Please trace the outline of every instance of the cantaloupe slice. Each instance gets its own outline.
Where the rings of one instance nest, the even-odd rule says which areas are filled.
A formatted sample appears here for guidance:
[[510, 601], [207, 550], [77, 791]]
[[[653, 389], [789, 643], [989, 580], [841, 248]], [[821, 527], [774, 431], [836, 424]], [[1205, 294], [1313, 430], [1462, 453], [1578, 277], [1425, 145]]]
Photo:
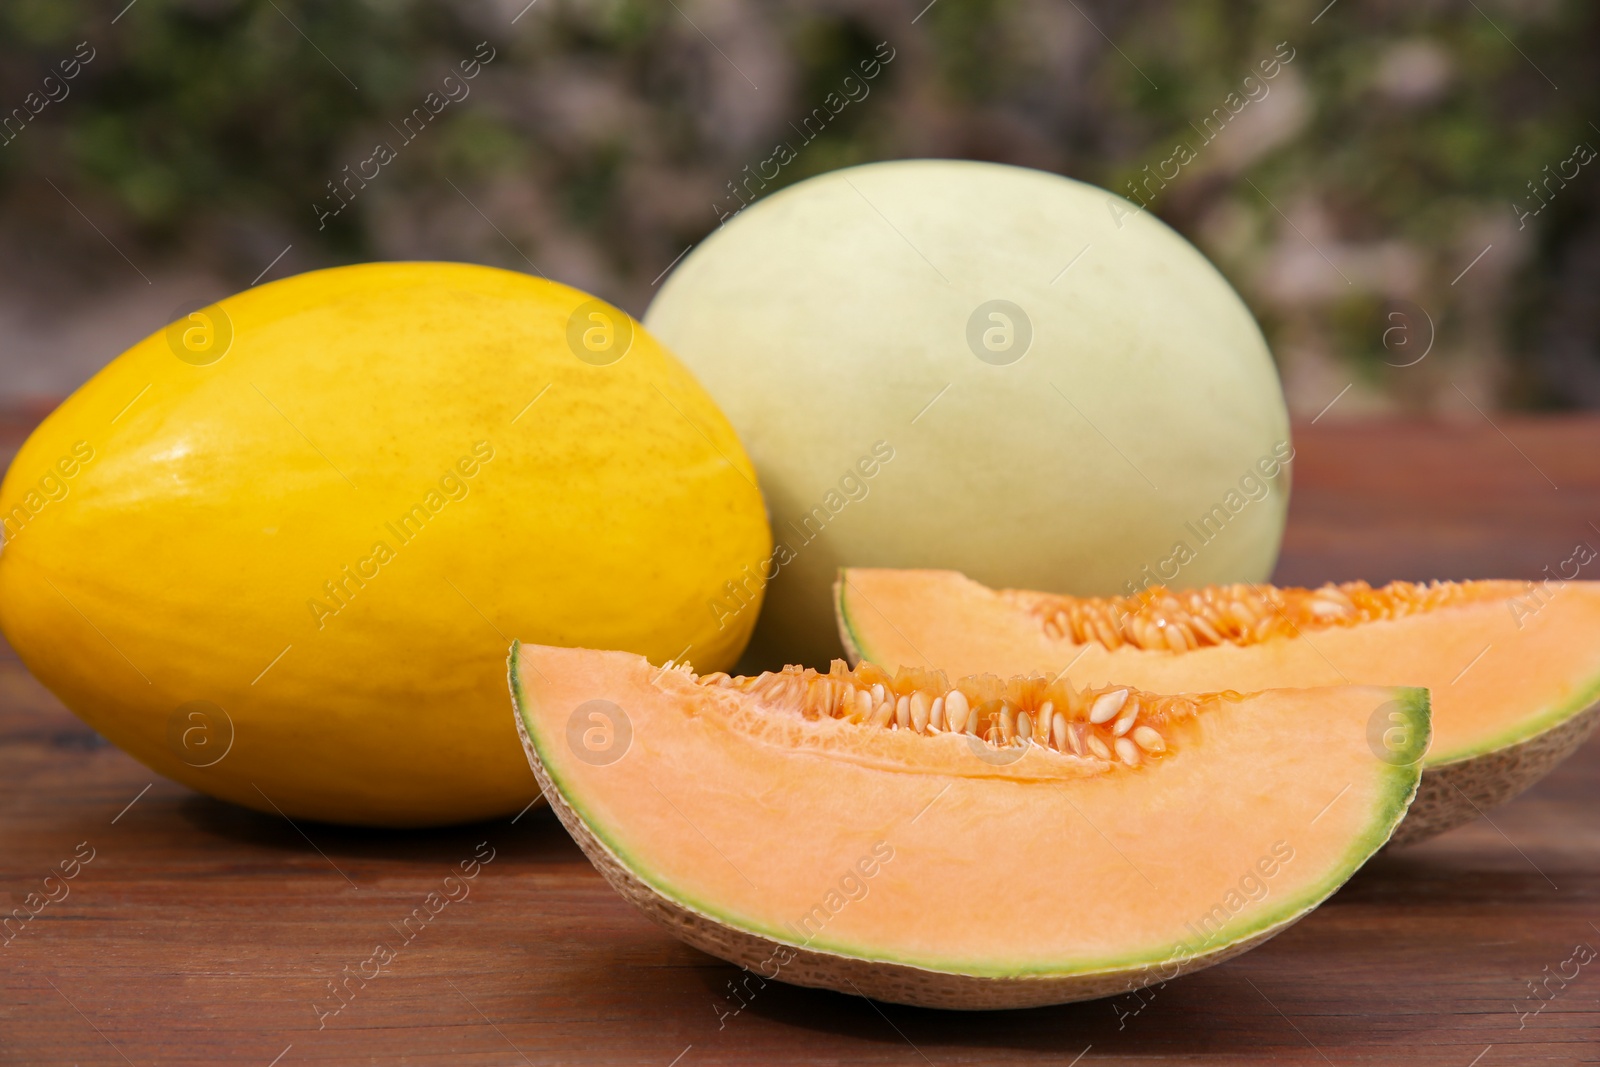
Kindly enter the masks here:
[[1600, 583], [1485, 581], [1420, 585], [1396, 582], [1376, 590], [1359, 582], [1308, 590], [1246, 584], [1170, 592], [1157, 586], [1131, 598], [1086, 599], [1015, 590], [992, 590], [954, 571], [842, 569], [835, 593], [841, 636], [852, 659], [969, 673], [1062, 672], [1080, 684], [1120, 683], [1163, 692], [1258, 689], [1352, 683], [1424, 686], [1431, 691], [1435, 724], [1421, 791], [1395, 841], [1404, 844], [1459, 825], [1524, 791], [1574, 750], [1600, 719]]
[[[697, 677], [626, 653], [522, 645], [512, 649], [511, 687], [529, 760], [554, 810], [598, 869], [625, 897], [686, 942], [749, 969], [754, 983], [775, 979], [916, 1005], [969, 1009], [1029, 1006], [1109, 995], [1217, 963], [1280, 932], [1325, 899], [1389, 838], [1414, 794], [1429, 727], [1425, 690], [1356, 686], [1170, 697], [1125, 690], [1079, 691], [1063, 680], [972, 678], [951, 686], [940, 673], [835, 667], [829, 675], [796, 668], [752, 678]], [[1408, 737], [1413, 762], [1376, 757], [1368, 741], [1374, 721]]]

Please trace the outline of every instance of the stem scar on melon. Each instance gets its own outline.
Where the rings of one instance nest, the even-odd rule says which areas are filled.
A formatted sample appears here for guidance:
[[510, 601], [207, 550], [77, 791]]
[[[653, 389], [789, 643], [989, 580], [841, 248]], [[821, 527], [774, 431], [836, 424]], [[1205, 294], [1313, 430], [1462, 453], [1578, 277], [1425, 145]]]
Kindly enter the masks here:
[[1534, 597], [1528, 583], [1509, 581], [1393, 583], [1377, 589], [1358, 581], [1299, 590], [1247, 583], [1182, 590], [1153, 587], [1129, 597], [1079, 598], [1031, 591], [990, 589], [954, 571], [844, 568], [835, 586], [836, 617], [849, 658], [887, 665], [939, 666], [953, 673], [1059, 671], [1080, 685], [1114, 682], [1162, 691], [1277, 688], [1351, 683], [1426, 687], [1432, 693], [1434, 730], [1418, 797], [1394, 843], [1417, 841], [1467, 822], [1532, 786], [1583, 742], [1600, 722], [1600, 582], [1568, 582]]
[[754, 677], [696, 676], [685, 666], [658, 668], [628, 653], [513, 644], [508, 671], [516, 719], [532, 768], [557, 815], [610, 885], [676, 937], [767, 978], [933, 1008], [981, 1009], [1034, 1006], [1112, 995], [1218, 963], [1265, 940], [1312, 911], [1387, 841], [1416, 793], [1420, 765], [1378, 758], [1368, 743], [1369, 724], [1380, 712], [1423, 745], [1430, 726], [1424, 690], [1361, 686], [1166, 695], [1124, 686], [1080, 688], [1065, 678], [974, 676], [953, 683], [939, 671], [835, 665], [826, 673], [794, 667]]

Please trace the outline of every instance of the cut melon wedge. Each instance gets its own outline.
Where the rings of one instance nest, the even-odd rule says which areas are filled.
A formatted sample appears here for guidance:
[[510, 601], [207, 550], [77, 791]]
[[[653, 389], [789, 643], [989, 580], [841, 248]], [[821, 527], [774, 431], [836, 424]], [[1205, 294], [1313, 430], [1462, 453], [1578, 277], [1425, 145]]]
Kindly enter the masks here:
[[952, 571], [846, 568], [834, 590], [841, 636], [851, 659], [917, 667], [938, 666], [954, 674], [1060, 672], [1080, 684], [1118, 683], [1165, 692], [1244, 690], [1354, 683], [1427, 687], [1434, 707], [1433, 744], [1424, 761], [1422, 789], [1394, 842], [1414, 841], [1465, 823], [1528, 788], [1574, 750], [1600, 719], [1600, 583], [1487, 581], [1422, 585], [1395, 583], [1376, 590], [1359, 582], [1308, 590], [1246, 584], [1170, 593], [1156, 586], [1133, 598], [1084, 599], [1017, 590], [993, 590]]
[[[1414, 794], [1429, 727], [1425, 690], [1354, 686], [1168, 697], [1122, 690], [1086, 691], [1042, 678], [970, 678], [952, 687], [940, 673], [835, 667], [827, 676], [798, 668], [752, 678], [696, 677], [685, 668], [656, 668], [633, 654], [525, 645], [511, 649], [510, 684], [530, 763], [559, 819], [614, 888], [683, 941], [754, 972], [745, 982], [778, 980], [921, 1006], [970, 1009], [1032, 1006], [1111, 995], [1220, 962], [1278, 933], [1327, 898], [1389, 838]], [[1375, 720], [1413, 740], [1413, 763], [1375, 756], [1368, 739]]]

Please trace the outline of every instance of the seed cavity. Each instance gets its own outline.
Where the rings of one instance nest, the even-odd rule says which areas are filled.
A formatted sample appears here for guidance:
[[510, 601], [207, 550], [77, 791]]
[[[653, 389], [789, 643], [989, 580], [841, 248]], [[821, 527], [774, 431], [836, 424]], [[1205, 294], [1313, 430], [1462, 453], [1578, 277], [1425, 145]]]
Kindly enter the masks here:
[[831, 718], [858, 726], [932, 738], [945, 732], [969, 735], [971, 741], [1022, 753], [1033, 746], [1069, 758], [1090, 759], [1124, 770], [1148, 765], [1174, 751], [1175, 726], [1199, 713], [1204, 702], [1222, 700], [1223, 696], [1191, 697], [1141, 693], [1125, 688], [1080, 689], [1062, 678], [973, 676], [952, 685], [942, 672], [904, 669], [892, 676], [869, 662], [852, 669], [837, 660], [827, 674], [796, 667], [752, 677], [733, 677], [720, 673], [697, 680], [704, 687], [738, 692], [753, 698], [763, 710], [810, 719]]
[[1177, 653], [1224, 644], [1249, 645], [1314, 630], [1396, 618], [1502, 595], [1485, 582], [1436, 582], [1426, 583], [1394, 582], [1376, 589], [1364, 582], [1329, 584], [1316, 589], [1288, 588], [1242, 583], [1177, 591], [1154, 585], [1131, 597], [1079, 598], [1011, 590], [998, 594], [1036, 615], [1046, 636], [1079, 644], [1095, 642], [1113, 650], [1127, 644], [1139, 649]]

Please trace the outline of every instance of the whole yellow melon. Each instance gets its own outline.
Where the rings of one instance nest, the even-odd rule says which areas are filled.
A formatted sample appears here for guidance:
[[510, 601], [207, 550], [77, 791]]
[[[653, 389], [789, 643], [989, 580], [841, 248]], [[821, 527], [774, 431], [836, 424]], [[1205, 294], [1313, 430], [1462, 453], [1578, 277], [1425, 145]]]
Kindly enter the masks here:
[[797, 661], [820, 667], [839, 652], [829, 590], [840, 566], [957, 569], [986, 584], [1087, 595], [1120, 593], [1162, 582], [1187, 586], [1267, 578], [1275, 561], [1286, 512], [1290, 445], [1285, 404], [1271, 355], [1250, 312], [1220, 273], [1187, 241], [1136, 205], [1092, 186], [1040, 171], [978, 162], [923, 160], [873, 164], [826, 173], [759, 200], [712, 233], [667, 279], [643, 321], [692, 370], [728, 415], [754, 460], [772, 512], [775, 553], [721, 600], [729, 612], [763, 579], [771, 580], [753, 648], [753, 667]]
[[735, 571], [769, 551], [769, 531], [751, 467], [730, 425], [683, 367], [627, 316], [579, 291], [521, 274], [454, 263], [389, 263], [320, 271], [254, 288], [183, 318], [125, 352], [62, 405], [26, 441], [0, 488], [0, 628], [34, 674], [97, 731], [157, 771], [222, 799], [299, 818], [400, 826], [440, 824], [517, 812], [537, 795], [506, 700], [506, 657], [513, 636], [564, 645], [626, 649], [711, 670], [732, 665], [746, 642], [756, 611], [718, 619], [706, 605]]

